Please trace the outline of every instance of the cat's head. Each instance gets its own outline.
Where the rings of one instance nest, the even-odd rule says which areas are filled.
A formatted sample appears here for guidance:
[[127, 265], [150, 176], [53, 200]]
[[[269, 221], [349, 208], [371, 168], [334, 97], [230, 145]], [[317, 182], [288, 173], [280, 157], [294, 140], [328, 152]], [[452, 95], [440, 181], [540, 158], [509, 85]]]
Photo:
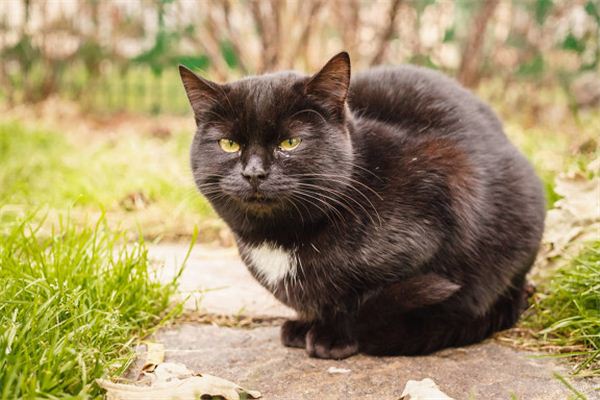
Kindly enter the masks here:
[[191, 150], [191, 163], [194, 179], [200, 191], [208, 198], [219, 213], [230, 220], [236, 217], [252, 216], [263, 218], [282, 216], [290, 221], [317, 218], [340, 201], [338, 195], [350, 181], [353, 157], [347, 122], [346, 100], [350, 79], [350, 62], [348, 54], [344, 52], [335, 56], [314, 76], [305, 76], [291, 71], [246, 78], [232, 83], [218, 84], [199, 77], [184, 67], [180, 67], [180, 74], [195, 117], [197, 128]]

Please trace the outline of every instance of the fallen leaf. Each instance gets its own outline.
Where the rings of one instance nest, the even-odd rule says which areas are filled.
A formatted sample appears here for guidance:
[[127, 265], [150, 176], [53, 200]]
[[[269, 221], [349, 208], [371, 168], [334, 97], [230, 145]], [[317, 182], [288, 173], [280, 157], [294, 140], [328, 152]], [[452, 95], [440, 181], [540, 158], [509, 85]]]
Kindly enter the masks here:
[[440, 390], [433, 380], [429, 378], [426, 378], [420, 381], [409, 380], [406, 384], [403, 392], [399, 400], [455, 400], [448, 396]]
[[154, 383], [154, 385], [159, 385], [163, 382], [167, 382], [173, 379], [183, 379], [191, 377], [197, 375], [192, 371], [187, 368], [184, 364], [178, 363], [163, 363], [158, 365], [152, 374], [148, 373], [144, 375], [150, 378], [151, 384]]
[[226, 400], [257, 399], [261, 397], [261, 392], [245, 389], [230, 381], [207, 374], [194, 373], [182, 364], [172, 363], [163, 363], [156, 366], [153, 372], [144, 372], [145, 376], [151, 378], [132, 384], [116, 383], [109, 380], [99, 379], [95, 382], [106, 391], [106, 400], [195, 400], [204, 396], [221, 397]]
[[153, 372], [158, 364], [164, 363], [165, 352], [164, 345], [159, 343], [149, 342], [145, 342], [147, 348], [146, 355], [146, 359], [144, 364], [142, 367], [142, 372]]
[[556, 179], [554, 192], [564, 197], [556, 202], [555, 207], [569, 212], [576, 220], [584, 222], [589, 221], [598, 221], [600, 210], [600, 178], [588, 179], [580, 174], [570, 176], [560, 176]]
[[566, 173], [558, 176], [555, 181], [554, 191], [563, 197], [555, 203], [554, 208], [547, 212], [544, 236], [542, 241], [543, 245], [532, 273], [533, 280], [542, 280], [558, 265], [557, 261], [567, 259], [578, 253], [586, 242], [597, 238], [600, 231], [600, 179], [597, 175], [600, 164], [600, 159], [596, 159], [588, 165], [585, 172]]

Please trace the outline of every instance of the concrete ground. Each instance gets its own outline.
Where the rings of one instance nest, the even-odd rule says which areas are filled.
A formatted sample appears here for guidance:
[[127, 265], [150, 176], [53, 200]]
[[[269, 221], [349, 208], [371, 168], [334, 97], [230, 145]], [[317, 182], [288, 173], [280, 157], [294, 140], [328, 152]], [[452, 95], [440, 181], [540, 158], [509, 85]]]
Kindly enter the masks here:
[[[503, 399], [546, 400], [576, 398], [571, 390], [554, 375], [560, 374], [589, 399], [600, 399], [600, 381], [568, 378], [569, 366], [547, 357], [541, 358], [536, 354], [507, 347], [492, 339], [478, 345], [441, 351], [429, 356], [415, 357], [375, 357], [359, 355], [342, 361], [311, 359], [300, 349], [285, 348], [280, 343], [278, 321], [284, 317], [293, 317], [294, 312], [278, 302], [250, 276], [234, 249], [220, 249], [195, 246], [181, 280], [181, 295], [187, 298], [186, 309], [196, 316], [204, 313], [256, 317], [264, 317], [271, 322], [248, 329], [222, 327], [205, 323], [183, 322], [159, 331], [152, 340], [165, 344], [167, 362], [181, 362], [191, 369], [231, 380], [247, 388], [261, 391], [265, 399], [399, 399], [406, 381], [432, 378], [443, 392], [457, 399]], [[161, 279], [170, 279], [183, 259], [187, 249], [179, 245], [163, 245], [150, 248], [150, 256], [159, 261]]]

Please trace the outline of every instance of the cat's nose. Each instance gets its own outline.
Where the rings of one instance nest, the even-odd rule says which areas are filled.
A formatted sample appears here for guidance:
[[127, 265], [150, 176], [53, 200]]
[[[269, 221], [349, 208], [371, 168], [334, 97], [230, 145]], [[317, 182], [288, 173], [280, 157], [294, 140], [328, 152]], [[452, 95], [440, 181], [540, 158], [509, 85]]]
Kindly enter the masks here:
[[242, 172], [242, 176], [252, 184], [252, 186], [256, 187], [263, 181], [267, 178], [268, 174], [264, 169], [260, 168], [248, 169], [247, 168]]
[[268, 173], [265, 169], [261, 160], [257, 157], [252, 157], [249, 161], [244, 168], [241, 173], [244, 178], [250, 182], [253, 186], [257, 186], [268, 177]]

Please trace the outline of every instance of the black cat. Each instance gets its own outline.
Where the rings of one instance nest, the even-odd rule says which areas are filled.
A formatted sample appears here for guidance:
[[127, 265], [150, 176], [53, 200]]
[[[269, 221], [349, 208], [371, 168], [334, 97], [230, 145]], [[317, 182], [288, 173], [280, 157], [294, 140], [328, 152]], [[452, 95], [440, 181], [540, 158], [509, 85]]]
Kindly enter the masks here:
[[350, 82], [350, 59], [344, 51], [334, 57], [312, 78], [293, 72], [274, 73], [225, 84], [211, 83], [180, 66], [180, 72], [198, 127], [191, 150], [191, 165], [197, 186], [233, 231], [242, 257], [254, 277], [280, 300], [296, 310], [300, 319], [283, 324], [282, 340], [285, 345], [306, 348], [309, 355], [322, 358], [345, 358], [360, 351], [372, 354], [419, 354], [478, 341], [515, 323], [526, 304], [525, 276], [535, 259], [543, 229], [545, 210], [541, 185], [529, 163], [506, 138], [501, 124], [490, 108], [452, 80], [430, 70], [412, 66], [382, 67], [362, 72]]

